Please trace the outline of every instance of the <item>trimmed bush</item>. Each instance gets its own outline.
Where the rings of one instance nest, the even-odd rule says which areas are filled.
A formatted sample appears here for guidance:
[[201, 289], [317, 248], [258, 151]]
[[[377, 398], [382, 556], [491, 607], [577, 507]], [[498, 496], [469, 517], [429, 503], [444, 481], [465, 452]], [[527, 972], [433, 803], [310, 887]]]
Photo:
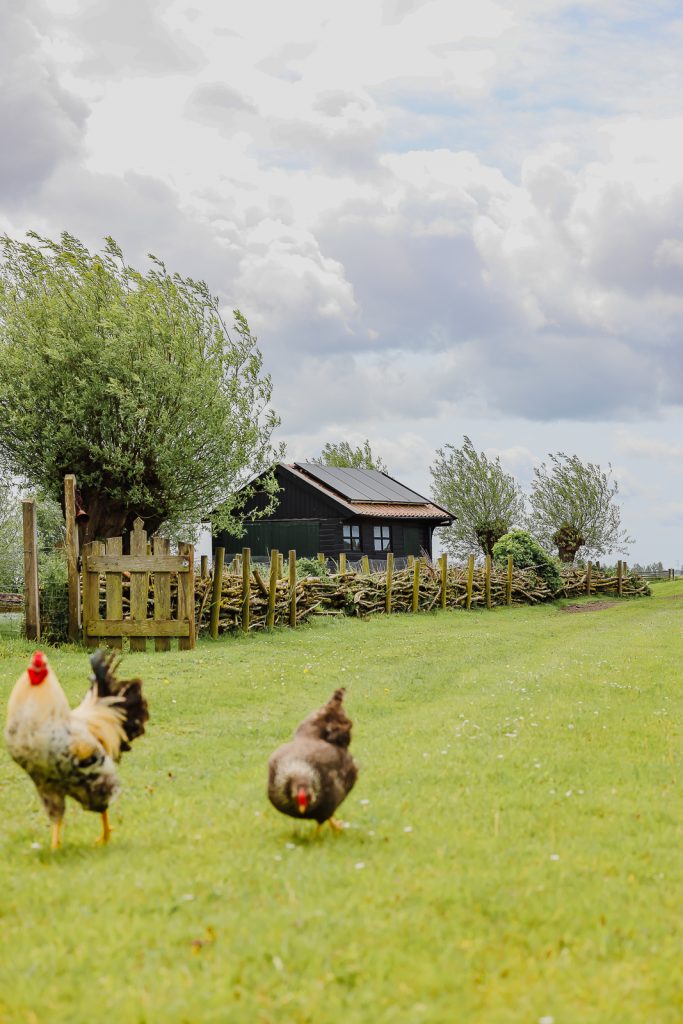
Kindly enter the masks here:
[[530, 533], [522, 530], [513, 530], [502, 536], [493, 547], [493, 559], [496, 565], [503, 567], [507, 562], [507, 557], [511, 555], [516, 568], [527, 568], [533, 570], [535, 574], [547, 584], [553, 594], [557, 593], [562, 587], [562, 580], [560, 574], [558, 561], [548, 554]]

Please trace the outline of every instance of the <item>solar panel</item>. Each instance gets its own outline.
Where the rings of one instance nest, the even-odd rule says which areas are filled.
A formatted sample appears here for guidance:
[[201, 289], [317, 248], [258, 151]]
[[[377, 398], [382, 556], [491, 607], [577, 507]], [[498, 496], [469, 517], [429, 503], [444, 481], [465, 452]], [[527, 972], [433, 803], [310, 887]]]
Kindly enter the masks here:
[[313, 463], [295, 463], [295, 466], [348, 500], [383, 503], [392, 502], [404, 504], [425, 504], [425, 498], [376, 470], [357, 469], [323, 466]]

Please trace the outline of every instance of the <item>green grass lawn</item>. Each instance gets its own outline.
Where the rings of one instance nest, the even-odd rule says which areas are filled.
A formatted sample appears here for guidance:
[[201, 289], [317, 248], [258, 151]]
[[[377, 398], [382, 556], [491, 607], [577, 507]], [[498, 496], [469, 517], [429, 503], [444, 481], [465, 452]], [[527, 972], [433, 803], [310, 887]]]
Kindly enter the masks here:
[[[61, 852], [49, 853], [49, 827], [31, 782], [5, 753], [0, 765], [0, 1022], [35, 1024], [88, 1021], [289, 1024], [420, 1022], [452, 1024], [675, 1024], [682, 1020], [683, 882], [680, 718], [683, 701], [683, 585], [657, 584], [652, 599], [620, 602], [605, 610], [573, 614], [554, 606], [320, 622], [294, 631], [200, 643], [194, 652], [127, 656], [125, 668], [144, 677], [152, 716], [147, 734], [122, 761], [124, 791], [112, 810], [113, 838], [109, 848], [95, 848], [100, 818], [70, 805]], [[278, 815], [265, 797], [266, 760], [305, 715], [341, 684], [348, 686], [347, 708], [355, 723], [352, 749], [362, 769], [359, 783], [339, 812], [349, 827], [339, 836]], [[86, 654], [65, 648], [50, 657], [73, 702], [85, 690]], [[31, 648], [20, 640], [0, 640], [0, 692], [6, 697]]]

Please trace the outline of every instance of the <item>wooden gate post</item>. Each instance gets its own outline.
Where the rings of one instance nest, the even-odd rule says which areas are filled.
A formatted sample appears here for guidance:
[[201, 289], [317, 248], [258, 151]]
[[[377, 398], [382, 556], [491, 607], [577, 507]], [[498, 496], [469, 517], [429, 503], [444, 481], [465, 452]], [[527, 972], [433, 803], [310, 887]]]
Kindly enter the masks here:
[[289, 623], [292, 628], [296, 627], [297, 600], [296, 589], [297, 580], [296, 563], [296, 551], [292, 548], [288, 553], [289, 563]]
[[66, 533], [65, 542], [67, 561], [68, 585], [68, 636], [71, 643], [79, 643], [81, 636], [81, 615], [80, 576], [78, 567], [79, 549], [79, 540], [76, 519], [76, 476], [68, 473], [64, 478], [64, 500]]
[[392, 585], [393, 579], [394, 557], [393, 552], [387, 552], [386, 569], [386, 586], [385, 609], [386, 613], [390, 614], [392, 610]]
[[468, 556], [467, 578], [466, 609], [470, 610], [472, 602], [474, 567], [474, 563], [475, 559], [473, 553]]
[[223, 573], [225, 549], [222, 547], [217, 547], [215, 551], [213, 572], [212, 599], [210, 619], [210, 635], [212, 639], [217, 639], [218, 635]]
[[441, 582], [440, 605], [441, 609], [446, 609], [447, 605], [447, 592], [448, 570], [448, 556], [445, 551], [440, 557], [441, 571]]
[[178, 555], [187, 558], [187, 572], [178, 573], [178, 619], [187, 618], [189, 630], [187, 637], [179, 636], [178, 645], [178, 650], [192, 650], [195, 646], [195, 587], [194, 564], [194, 545], [187, 543], [178, 543]]
[[40, 614], [38, 576], [36, 506], [34, 500], [24, 500], [22, 505], [24, 569], [25, 625], [25, 634], [28, 639], [40, 641]]

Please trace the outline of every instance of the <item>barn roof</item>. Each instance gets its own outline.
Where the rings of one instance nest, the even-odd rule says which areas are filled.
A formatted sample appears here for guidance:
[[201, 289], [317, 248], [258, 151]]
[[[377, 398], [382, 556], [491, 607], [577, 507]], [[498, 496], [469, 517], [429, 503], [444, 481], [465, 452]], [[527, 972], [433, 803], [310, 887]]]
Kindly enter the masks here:
[[444, 523], [451, 522], [454, 518], [451, 513], [384, 474], [375, 470], [353, 469], [323, 466], [313, 463], [285, 464], [285, 468], [308, 485], [329, 497], [353, 514], [379, 518], [400, 518], [440, 520]]

